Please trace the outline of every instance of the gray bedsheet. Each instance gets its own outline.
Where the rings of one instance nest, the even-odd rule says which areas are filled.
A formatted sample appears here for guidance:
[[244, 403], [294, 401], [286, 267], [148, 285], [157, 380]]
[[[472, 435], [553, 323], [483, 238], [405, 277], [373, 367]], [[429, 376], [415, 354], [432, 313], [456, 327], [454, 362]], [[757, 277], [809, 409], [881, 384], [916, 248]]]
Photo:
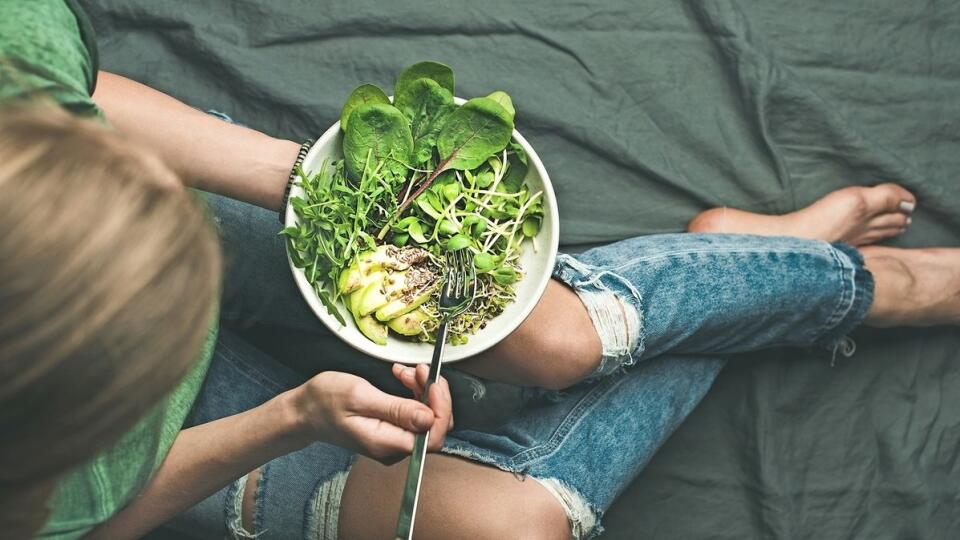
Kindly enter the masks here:
[[[587, 1], [395, 1], [309, 2], [301, 0], [176, 2], [171, 0], [100, 0], [87, 2], [99, 34], [103, 66], [163, 89], [199, 107], [221, 109], [255, 128], [297, 138], [318, 135], [338, 117], [341, 102], [362, 81], [389, 87], [401, 67], [425, 58], [450, 63], [458, 75], [458, 94], [469, 97], [502, 88], [515, 98], [518, 127], [538, 150], [558, 189], [564, 247], [574, 250], [639, 234], [680, 231], [695, 213], [710, 206], [727, 205], [767, 212], [787, 212], [843, 185], [898, 181], [917, 193], [920, 205], [910, 232], [891, 243], [901, 246], [960, 245], [960, 14], [960, 5], [951, 1], [902, 2], [897, 0]], [[769, 351], [733, 359], [707, 398], [608, 514], [606, 538], [956, 538], [960, 532], [960, 334], [954, 328], [857, 333], [858, 353], [831, 366], [829, 355], [808, 351]]]

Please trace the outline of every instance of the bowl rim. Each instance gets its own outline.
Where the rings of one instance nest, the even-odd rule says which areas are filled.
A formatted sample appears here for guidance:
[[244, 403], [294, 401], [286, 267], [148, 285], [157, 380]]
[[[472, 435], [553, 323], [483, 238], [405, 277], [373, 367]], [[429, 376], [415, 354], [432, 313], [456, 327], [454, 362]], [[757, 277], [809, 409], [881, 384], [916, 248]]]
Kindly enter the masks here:
[[[559, 247], [559, 220], [556, 197], [551, 180], [539, 156], [527, 140], [514, 128], [512, 138], [518, 142], [527, 154], [529, 162], [537, 172], [543, 185], [543, 195], [548, 211], [545, 222], [549, 226], [552, 240], [546, 248], [546, 266], [549, 270], [540, 277], [530, 301], [514, 317], [515, 323], [507, 323], [495, 334], [485, 334], [486, 345], [476, 348], [469, 347], [473, 341], [463, 346], [449, 347], [445, 350], [444, 363], [460, 361], [477, 355], [499, 343], [520, 326], [529, 316], [542, 297], [551, 278]], [[428, 349], [423, 358], [400, 358], [396, 355], [391, 355], [389, 345], [378, 345], [365, 338], [357, 342], [341, 332], [347, 328], [328, 313], [313, 288], [307, 280], [303, 270], [295, 266], [289, 252], [289, 243], [284, 241], [288, 264], [298, 288], [311, 310], [330, 331], [354, 349], [380, 360], [408, 364], [429, 363], [431, 356]], [[304, 163], [315, 161], [318, 153], [340, 135], [340, 121], [336, 121], [312, 146], [304, 158]], [[293, 185], [284, 211], [284, 227], [295, 226], [297, 222], [295, 212], [290, 201], [299, 189], [302, 194], [302, 188]], [[466, 100], [455, 96], [455, 102], [462, 105]], [[432, 349], [433, 345], [424, 342], [424, 348]]]

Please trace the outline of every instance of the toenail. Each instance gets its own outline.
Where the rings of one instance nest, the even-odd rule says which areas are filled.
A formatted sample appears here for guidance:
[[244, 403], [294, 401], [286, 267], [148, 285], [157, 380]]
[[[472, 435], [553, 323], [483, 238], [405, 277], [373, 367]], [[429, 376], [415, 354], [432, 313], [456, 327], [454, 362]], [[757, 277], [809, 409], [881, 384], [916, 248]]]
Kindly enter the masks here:
[[901, 201], [900, 205], [899, 205], [901, 210], [908, 213], [913, 212], [915, 208], [915, 204], [914, 202], [906, 201]]
[[912, 218], [910, 217], [909, 216], [906, 220], [906, 225], [910, 225], [912, 222]]

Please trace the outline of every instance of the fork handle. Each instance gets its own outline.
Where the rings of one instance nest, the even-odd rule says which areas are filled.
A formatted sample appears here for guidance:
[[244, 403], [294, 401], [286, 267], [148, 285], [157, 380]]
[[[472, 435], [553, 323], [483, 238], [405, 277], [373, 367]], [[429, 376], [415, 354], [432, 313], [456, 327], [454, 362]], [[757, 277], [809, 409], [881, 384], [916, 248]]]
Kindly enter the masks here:
[[441, 360], [445, 345], [447, 333], [447, 321], [443, 320], [437, 328], [436, 338], [437, 338], [434, 349], [427, 380], [421, 399], [421, 403], [428, 404], [428, 393], [430, 385], [437, 382], [439, 379], [441, 368]]
[[[422, 478], [423, 465], [426, 455], [430, 432], [416, 434], [414, 447], [409, 464], [396, 529], [396, 540], [412, 540]], [[420, 399], [422, 403], [428, 404], [429, 386], [439, 380], [442, 354], [444, 349], [447, 332], [446, 320], [442, 320], [437, 330], [437, 341], [435, 345], [428, 379]]]

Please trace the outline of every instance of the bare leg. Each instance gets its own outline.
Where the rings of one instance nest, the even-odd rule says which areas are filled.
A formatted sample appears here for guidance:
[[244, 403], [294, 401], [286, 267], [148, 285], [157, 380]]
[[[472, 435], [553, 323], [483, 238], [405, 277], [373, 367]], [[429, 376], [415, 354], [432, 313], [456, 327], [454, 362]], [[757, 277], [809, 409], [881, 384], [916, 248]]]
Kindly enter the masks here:
[[576, 293], [557, 280], [551, 280], [543, 296], [531, 314], [512, 334], [492, 348], [478, 356], [458, 364], [458, 368], [478, 376], [512, 384], [557, 389], [569, 387], [592, 373], [600, 363], [602, 352], [601, 342], [586, 309]]
[[901, 234], [911, 222], [910, 215], [916, 206], [916, 199], [911, 193], [900, 186], [888, 183], [873, 187], [849, 187], [832, 192], [806, 208], [781, 216], [764, 215], [730, 208], [717, 208], [705, 211], [694, 218], [688, 225], [688, 232], [748, 234], [775, 236], [793, 236], [835, 242], [841, 241], [856, 246], [874, 243], [886, 238]]
[[[433, 454], [426, 460], [422, 489], [415, 526], [415, 538], [420, 539], [562, 539], [570, 537], [570, 528], [565, 513], [558, 500], [536, 481], [528, 478], [522, 479], [510, 473], [447, 455]], [[365, 458], [359, 458], [349, 475], [341, 503], [339, 537], [353, 540], [393, 538], [408, 460], [387, 467]]]
[[[476, 375], [504, 382], [558, 389], [569, 387], [593, 372], [600, 363], [602, 351], [600, 339], [584, 306], [576, 294], [560, 282], [552, 281], [540, 302], [525, 322], [509, 337], [482, 355], [459, 364], [459, 368]], [[885, 184], [871, 188], [859, 187], [846, 188], [829, 194], [809, 207], [786, 216], [767, 216], [730, 209], [716, 209], [705, 212], [691, 222], [690, 232], [733, 232], [749, 234], [798, 236], [834, 242], [841, 241], [861, 245], [900, 233], [909, 223], [909, 216], [916, 204], [912, 194], [895, 184]], [[877, 284], [874, 303], [866, 324], [879, 325], [913, 325], [954, 324], [956, 306], [948, 301], [936, 303], [929, 296], [949, 289], [949, 269], [960, 265], [953, 257], [957, 250], [941, 250], [935, 254], [926, 250], [871, 251], [864, 248], [868, 267], [874, 274]]]
[[860, 246], [868, 269], [873, 273], [876, 283], [874, 302], [864, 324], [878, 327], [951, 325], [960, 324], [960, 248], [922, 249], [900, 249], [865, 245], [900, 233], [909, 223], [909, 215], [916, 206], [913, 194], [894, 184], [883, 184], [872, 188], [854, 187], [834, 191], [807, 208], [782, 216], [769, 216], [732, 209], [711, 209], [697, 216], [689, 225], [690, 232], [784, 235], [812, 238], [831, 242], [842, 241]]
[[874, 276], [876, 285], [873, 305], [867, 315], [865, 324], [878, 327], [954, 325], [960, 324], [960, 248], [920, 249], [902, 249], [874, 246], [861, 248], [866, 266]]

